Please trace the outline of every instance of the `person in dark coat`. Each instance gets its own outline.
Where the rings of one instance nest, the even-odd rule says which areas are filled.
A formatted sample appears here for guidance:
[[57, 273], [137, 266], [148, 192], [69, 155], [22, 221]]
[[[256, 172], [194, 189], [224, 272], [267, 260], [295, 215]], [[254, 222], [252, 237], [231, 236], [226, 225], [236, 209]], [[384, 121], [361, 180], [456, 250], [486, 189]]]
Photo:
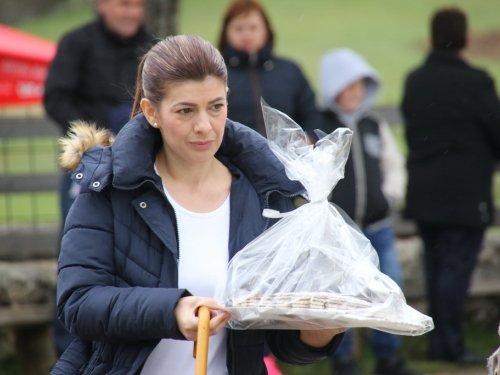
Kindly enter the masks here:
[[460, 53], [466, 45], [466, 15], [458, 9], [446, 9], [436, 13], [432, 21], [432, 40], [433, 48], [424, 64], [409, 74], [406, 83], [402, 105], [409, 151], [407, 165], [409, 176], [407, 191], [406, 216], [417, 221], [425, 247], [425, 269], [430, 312], [436, 327], [430, 334], [430, 359], [465, 363], [483, 363], [485, 358], [478, 358], [467, 351], [464, 344], [463, 329], [464, 306], [471, 277], [481, 245], [485, 229], [492, 221], [494, 215], [491, 192], [494, 167], [500, 154], [500, 102], [496, 93], [493, 79], [483, 71], [470, 66]]
[[261, 96], [272, 107], [277, 109], [289, 116], [305, 130], [317, 128], [320, 116], [316, 108], [314, 94], [307, 80], [299, 67], [290, 60], [276, 57], [273, 52], [274, 36], [268, 17], [260, 4], [254, 0], [237, 0], [230, 4], [223, 21], [223, 25], [219, 39], [219, 49], [223, 55], [228, 69], [229, 104], [228, 111], [229, 118], [242, 123], [250, 127], [265, 136], [265, 129], [260, 102]]
[[74, 125], [73, 133], [64, 143], [63, 166], [74, 171], [73, 178], [83, 187], [67, 218], [59, 263], [57, 313], [68, 329], [77, 337], [52, 371], [53, 375], [78, 373], [128, 375], [184, 374], [195, 373], [191, 342], [196, 339], [198, 322], [196, 311], [201, 304], [212, 309], [210, 348], [208, 374], [253, 375], [268, 374], [262, 358], [265, 341], [277, 357], [287, 363], [308, 364], [331, 355], [341, 342], [344, 329], [312, 331], [286, 330], [231, 330], [223, 327], [230, 317], [213, 298], [217, 283], [227, 270], [227, 261], [268, 227], [268, 220], [261, 215], [264, 208], [271, 208], [285, 212], [293, 209], [292, 198], [305, 193], [302, 184], [288, 180], [283, 166], [271, 151], [265, 139], [247, 127], [227, 119], [227, 71], [222, 56], [211, 44], [198, 37], [181, 35], [163, 40], [144, 56], [139, 67], [133, 117], [112, 143], [110, 133], [80, 124]]
[[133, 92], [139, 59], [153, 45], [154, 37], [142, 27], [145, 0], [97, 0], [99, 14], [97, 19], [64, 35], [59, 43], [56, 55], [50, 66], [45, 86], [44, 101], [45, 108], [50, 117], [54, 119], [65, 134], [73, 120], [83, 120], [96, 123], [101, 127], [109, 128], [116, 134], [130, 117], [133, 102], [131, 93]]
[[[45, 84], [44, 105], [47, 113], [59, 126], [63, 134], [67, 132], [71, 121], [82, 120], [96, 123], [117, 133], [130, 117], [133, 102], [131, 94], [134, 87], [139, 58], [149, 49], [154, 37], [142, 28], [145, 0], [97, 0], [98, 16], [96, 20], [64, 35], [59, 43], [56, 55], [50, 66]], [[62, 174], [60, 185], [60, 211], [63, 224], [69, 210], [79, 192], [79, 185], [72, 183], [69, 174]], [[60, 356], [73, 339], [56, 320], [54, 326], [56, 350]]]
[[[98, 16], [96, 20], [72, 31], [63, 36], [59, 43], [56, 55], [49, 68], [44, 94], [44, 105], [48, 115], [59, 125], [63, 134], [67, 132], [71, 122], [77, 120], [84, 120], [112, 130], [116, 134], [129, 119], [133, 102], [131, 93], [134, 89], [136, 73], [139, 59], [151, 46], [154, 40], [153, 36], [142, 28], [145, 0], [97, 0]], [[79, 190], [77, 185], [72, 184], [68, 175], [63, 175], [60, 190], [61, 215], [63, 222]]]

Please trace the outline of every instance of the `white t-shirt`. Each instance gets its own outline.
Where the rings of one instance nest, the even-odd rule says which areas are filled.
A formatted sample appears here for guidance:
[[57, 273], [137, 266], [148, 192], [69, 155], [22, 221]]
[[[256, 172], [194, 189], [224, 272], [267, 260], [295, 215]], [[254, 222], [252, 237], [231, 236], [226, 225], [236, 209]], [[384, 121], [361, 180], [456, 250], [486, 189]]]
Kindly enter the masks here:
[[[216, 286], [220, 279], [227, 274], [230, 210], [229, 195], [224, 204], [211, 213], [197, 213], [191, 212], [177, 204], [165, 189], [165, 193], [173, 207], [176, 214], [179, 239], [179, 254], [178, 287], [188, 289], [192, 295], [213, 298]], [[178, 375], [195, 374], [195, 360], [193, 356], [193, 342], [169, 339], [163, 339], [155, 348], [146, 361], [142, 371], [141, 375]], [[211, 336], [209, 340], [208, 375], [228, 375], [226, 363], [227, 349], [226, 341], [227, 331], [224, 327], [216, 336]]]

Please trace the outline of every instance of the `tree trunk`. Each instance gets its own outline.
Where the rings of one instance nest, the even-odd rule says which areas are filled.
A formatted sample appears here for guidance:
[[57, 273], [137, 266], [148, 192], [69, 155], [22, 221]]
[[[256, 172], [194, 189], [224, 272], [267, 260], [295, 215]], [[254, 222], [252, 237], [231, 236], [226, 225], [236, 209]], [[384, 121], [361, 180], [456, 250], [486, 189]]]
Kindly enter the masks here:
[[177, 20], [178, 0], [146, 0], [146, 9], [145, 26], [148, 31], [153, 33], [154, 36], [162, 39], [170, 35], [177, 35]]

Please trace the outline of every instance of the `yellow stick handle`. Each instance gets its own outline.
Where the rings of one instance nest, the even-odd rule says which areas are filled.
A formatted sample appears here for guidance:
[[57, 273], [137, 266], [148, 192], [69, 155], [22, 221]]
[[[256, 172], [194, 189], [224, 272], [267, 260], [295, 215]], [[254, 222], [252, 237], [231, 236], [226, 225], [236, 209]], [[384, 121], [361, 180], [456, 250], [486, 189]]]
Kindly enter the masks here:
[[207, 375], [208, 349], [209, 338], [210, 322], [210, 308], [203, 306], [201, 306], [198, 311], [198, 317], [199, 321], [198, 326], [197, 340], [194, 345], [194, 356], [196, 359], [195, 375]]

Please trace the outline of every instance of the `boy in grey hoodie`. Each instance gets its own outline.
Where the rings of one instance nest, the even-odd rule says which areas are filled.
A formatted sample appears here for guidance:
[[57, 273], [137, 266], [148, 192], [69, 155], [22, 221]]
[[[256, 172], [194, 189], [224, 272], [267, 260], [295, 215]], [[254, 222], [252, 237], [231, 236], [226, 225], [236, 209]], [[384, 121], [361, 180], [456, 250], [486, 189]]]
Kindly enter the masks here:
[[[345, 176], [334, 189], [328, 199], [342, 208], [361, 229], [370, 241], [379, 255], [381, 271], [391, 277], [398, 285], [402, 286], [402, 276], [401, 269], [394, 246], [394, 236], [389, 216], [391, 211], [403, 197], [406, 181], [404, 162], [386, 122], [369, 110], [379, 90], [380, 80], [378, 73], [358, 54], [348, 49], [339, 49], [328, 52], [323, 56], [320, 66], [320, 90], [324, 104], [323, 119], [320, 129], [329, 134], [339, 127], [348, 127], [354, 132], [351, 152], [345, 168]], [[415, 375], [418, 374], [408, 369], [398, 354], [401, 343], [400, 336], [374, 330], [370, 334], [370, 342], [377, 359], [376, 375]], [[357, 375], [362, 373], [356, 367], [352, 354], [352, 330], [348, 330], [343, 342], [333, 358], [335, 371], [339, 375]], [[310, 135], [315, 140], [319, 140], [315, 135]]]

